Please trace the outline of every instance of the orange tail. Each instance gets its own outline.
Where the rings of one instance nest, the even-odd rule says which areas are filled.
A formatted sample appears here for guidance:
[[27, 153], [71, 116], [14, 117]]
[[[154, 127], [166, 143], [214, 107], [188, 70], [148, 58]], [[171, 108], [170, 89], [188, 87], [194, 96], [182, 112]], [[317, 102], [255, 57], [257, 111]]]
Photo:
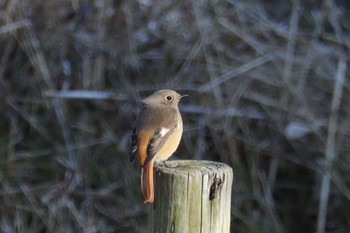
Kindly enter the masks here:
[[144, 203], [148, 203], [146, 202], [152, 203], [154, 200], [154, 193], [153, 174], [153, 161], [150, 161], [147, 165], [141, 168], [141, 192]]

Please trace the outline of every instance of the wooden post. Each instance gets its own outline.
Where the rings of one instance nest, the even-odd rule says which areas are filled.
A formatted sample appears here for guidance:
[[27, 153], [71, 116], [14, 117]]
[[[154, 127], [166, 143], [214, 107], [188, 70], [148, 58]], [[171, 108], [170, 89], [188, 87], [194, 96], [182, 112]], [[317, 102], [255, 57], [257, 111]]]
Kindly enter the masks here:
[[227, 165], [222, 163], [207, 161], [184, 160], [178, 161], [166, 161], [166, 165], [160, 165], [155, 167], [155, 200], [153, 214], [153, 224], [151, 227], [151, 232], [156, 233], [229, 233], [230, 229], [231, 191], [232, 187], [233, 175], [232, 169]]

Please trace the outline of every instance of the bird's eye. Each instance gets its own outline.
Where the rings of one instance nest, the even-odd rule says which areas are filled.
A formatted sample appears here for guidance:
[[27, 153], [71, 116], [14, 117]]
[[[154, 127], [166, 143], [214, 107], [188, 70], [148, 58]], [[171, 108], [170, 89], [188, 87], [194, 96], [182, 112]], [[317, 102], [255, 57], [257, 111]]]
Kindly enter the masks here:
[[171, 101], [173, 100], [173, 97], [171, 96], [166, 96], [166, 98], [165, 96], [166, 100]]

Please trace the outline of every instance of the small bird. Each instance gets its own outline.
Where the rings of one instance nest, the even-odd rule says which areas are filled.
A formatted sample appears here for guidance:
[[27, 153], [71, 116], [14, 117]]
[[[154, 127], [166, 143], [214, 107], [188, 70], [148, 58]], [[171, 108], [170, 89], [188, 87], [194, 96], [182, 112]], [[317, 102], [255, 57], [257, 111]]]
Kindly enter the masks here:
[[183, 125], [181, 116], [178, 107], [179, 100], [186, 95], [181, 96], [180, 94], [172, 90], [159, 90], [141, 101], [142, 105], [142, 109], [138, 115], [131, 139], [130, 162], [134, 162], [136, 156], [141, 166], [141, 192], [144, 203], [152, 203], [154, 200], [153, 167], [155, 162], [167, 160], [177, 149], [181, 139], [183, 131]]

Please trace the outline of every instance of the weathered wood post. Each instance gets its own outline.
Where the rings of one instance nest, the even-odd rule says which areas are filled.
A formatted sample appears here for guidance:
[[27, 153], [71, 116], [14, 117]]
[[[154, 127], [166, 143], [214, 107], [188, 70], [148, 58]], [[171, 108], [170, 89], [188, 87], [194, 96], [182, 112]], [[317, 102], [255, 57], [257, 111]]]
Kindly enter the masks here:
[[156, 167], [155, 172], [155, 200], [153, 214], [153, 223], [149, 232], [158, 233], [230, 233], [230, 227], [231, 193], [233, 177], [233, 170], [227, 165], [222, 163], [207, 161], [181, 160], [183, 161], [167, 161], [166, 166], [162, 165]]

